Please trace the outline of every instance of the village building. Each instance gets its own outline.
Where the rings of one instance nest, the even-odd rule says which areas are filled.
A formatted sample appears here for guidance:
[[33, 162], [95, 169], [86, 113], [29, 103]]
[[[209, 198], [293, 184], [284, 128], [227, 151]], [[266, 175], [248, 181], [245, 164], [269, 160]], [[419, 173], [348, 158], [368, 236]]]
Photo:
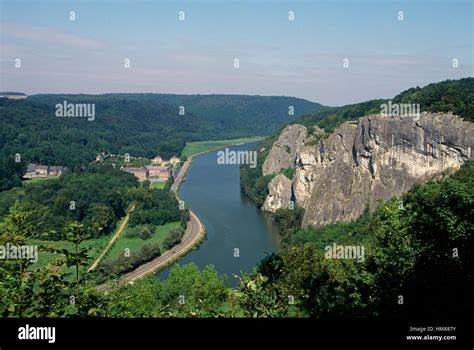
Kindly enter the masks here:
[[143, 181], [148, 180], [151, 182], [166, 182], [172, 174], [172, 169], [167, 166], [155, 166], [133, 167], [123, 167], [122, 165], [121, 170], [128, 172], [134, 175], [139, 181]]
[[178, 157], [174, 156], [170, 158], [169, 163], [171, 166], [175, 166], [179, 164], [180, 163], [180, 159]]
[[63, 174], [66, 170], [66, 168], [61, 166], [50, 166], [49, 169], [48, 175], [51, 176], [59, 176]]
[[100, 152], [102, 153], [97, 154], [96, 158], [96, 162], [100, 162], [105, 160], [106, 159], [110, 157], [110, 154], [109, 154], [105, 152]]
[[149, 170], [149, 175], [148, 180], [151, 182], [166, 182], [170, 176], [171, 174], [171, 170], [169, 167], [163, 166], [147, 166], [148, 172]]
[[139, 181], [143, 181], [148, 179], [148, 169], [145, 167], [123, 167], [122, 165], [121, 169], [134, 175]]
[[53, 166], [39, 165], [30, 163], [27, 166], [26, 172], [23, 177], [28, 179], [32, 178], [52, 176], [59, 176], [66, 172], [67, 168], [66, 167], [58, 166]]
[[158, 164], [161, 164], [163, 161], [163, 159], [158, 155], [156, 156], [152, 159], [152, 163], [160, 165]]
[[0, 98], [15, 99], [15, 100], [20, 99], [26, 99], [27, 97], [27, 95], [23, 93], [9, 92], [0, 92]]
[[48, 176], [48, 166], [42, 165], [37, 165], [35, 169], [37, 177], [44, 177]]
[[36, 164], [33, 164], [31, 163], [27, 165], [26, 174], [25, 172], [24, 178], [31, 178], [36, 177]]

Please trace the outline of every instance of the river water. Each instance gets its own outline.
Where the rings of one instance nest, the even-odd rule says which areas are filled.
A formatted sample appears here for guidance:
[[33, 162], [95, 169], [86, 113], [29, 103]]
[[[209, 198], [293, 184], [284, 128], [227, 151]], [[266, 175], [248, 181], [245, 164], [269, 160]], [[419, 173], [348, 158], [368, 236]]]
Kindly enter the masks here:
[[[210, 264], [214, 265], [219, 274], [226, 274], [228, 278], [228, 284], [234, 286], [238, 280], [233, 276], [242, 272], [250, 272], [255, 265], [267, 255], [279, 250], [280, 236], [278, 227], [268, 216], [257, 209], [255, 204], [243, 195], [240, 190], [239, 165], [227, 165], [217, 164], [217, 151], [213, 151], [194, 158], [180, 188], [180, 197], [198, 217], [206, 228], [206, 238], [197, 249], [190, 252], [179, 261], [180, 266], [193, 261], [201, 269]], [[254, 143], [229, 147], [230, 151], [252, 150]], [[158, 274], [160, 279], [166, 278], [169, 273], [169, 267]], [[238, 248], [238, 258], [236, 253]]]

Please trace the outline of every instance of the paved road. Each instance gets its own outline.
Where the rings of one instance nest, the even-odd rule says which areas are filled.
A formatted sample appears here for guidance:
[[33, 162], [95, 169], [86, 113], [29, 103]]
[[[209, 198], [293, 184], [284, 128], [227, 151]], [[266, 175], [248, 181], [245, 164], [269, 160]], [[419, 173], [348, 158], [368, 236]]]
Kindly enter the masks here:
[[[132, 283], [136, 280], [154, 272], [158, 269], [164, 267], [169, 264], [169, 263], [178, 259], [192, 249], [203, 236], [205, 233], [204, 227], [195, 214], [190, 211], [190, 219], [184, 236], [182, 242], [170, 250], [166, 251], [163, 255], [151, 261], [140, 266], [133, 271], [126, 274], [119, 279], [119, 284]], [[112, 286], [105, 284], [97, 287], [98, 291], [107, 291]]]
[[[151, 261], [140, 266], [133, 271], [126, 274], [120, 278], [118, 282], [119, 284], [132, 283], [136, 280], [156, 271], [158, 269], [166, 266], [170, 263], [178, 259], [192, 249], [202, 237], [205, 233], [204, 227], [196, 215], [190, 210], [190, 219], [188, 223], [186, 231], [181, 243], [169, 250], [159, 257]], [[187, 157], [187, 159], [175, 180], [170, 190], [175, 193], [176, 198], [179, 199], [178, 192], [179, 186], [183, 179], [192, 161], [193, 156]], [[97, 290], [102, 291], [106, 291], [112, 287], [108, 284], [105, 284], [98, 286]]]
[[189, 156], [191, 157], [188, 157], [180, 171], [173, 184], [170, 190], [176, 192], [179, 188], [179, 186], [183, 179], [192, 161], [193, 157], [194, 156]]
[[[205, 232], [204, 227], [196, 215], [190, 210], [190, 217], [185, 234], [180, 244], [167, 251], [159, 257], [145, 264], [140, 266], [135, 270], [129, 273], [125, 274], [122, 278], [123, 281], [129, 283], [157, 270], [158, 268], [166, 266], [171, 261], [176, 260], [194, 247], [197, 242], [201, 239]], [[179, 200], [178, 192], [179, 186], [185, 175], [192, 161], [193, 156], [189, 156], [180, 171], [171, 188], [171, 191], [175, 193], [176, 196]]]
[[193, 248], [196, 243], [201, 239], [204, 232], [204, 227], [194, 213], [190, 211], [190, 219], [184, 238], [180, 244], [167, 251], [161, 256], [139, 267], [133, 271], [124, 275], [123, 280], [128, 283], [132, 282], [168, 264], [169, 262], [179, 258]]

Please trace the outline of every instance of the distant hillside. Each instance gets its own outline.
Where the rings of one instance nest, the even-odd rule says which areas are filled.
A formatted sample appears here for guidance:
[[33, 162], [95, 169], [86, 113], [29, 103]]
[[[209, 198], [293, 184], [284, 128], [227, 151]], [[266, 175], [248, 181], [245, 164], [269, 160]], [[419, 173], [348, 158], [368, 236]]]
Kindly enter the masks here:
[[21, 92], [0, 92], [0, 96], [13, 96], [11, 95], [18, 96], [26, 96], [26, 94]]
[[[156, 96], [160, 101], [176, 108], [180, 106], [186, 106], [187, 111], [192, 113], [199, 117], [203, 117], [223, 126], [228, 125], [229, 117], [238, 122], [248, 123], [245, 126], [242, 125], [239, 127], [254, 131], [258, 134], [269, 134], [268, 130], [272, 129], [276, 130], [280, 127], [296, 117], [304, 113], [322, 109], [322, 105], [298, 98], [282, 96], [260, 96], [238, 95], [177, 95], [164, 94]], [[288, 114], [290, 106], [294, 108], [293, 115]]]
[[[319, 104], [291, 97], [278, 97], [223, 95], [183, 95], [137, 94], [73, 95], [48, 95], [32, 95], [25, 100], [0, 99], [0, 154], [2, 158], [0, 165], [0, 189], [8, 188], [19, 179], [13, 180], [9, 175], [21, 173], [13, 159], [15, 154], [20, 154], [22, 161], [50, 165], [62, 165], [71, 168], [88, 163], [101, 151], [137, 156], [152, 157], [158, 154], [165, 158], [181, 154], [186, 142], [208, 140], [231, 139], [272, 134], [300, 114], [322, 108]], [[75, 104], [95, 104], [95, 119], [89, 122], [86, 118], [67, 117], [57, 118], [55, 105], [65, 102]], [[294, 116], [288, 113], [290, 105], [294, 107]], [[184, 107], [184, 115], [179, 114], [180, 105]]]
[[[142, 121], [151, 121], [160, 120], [160, 122], [172, 121], [171, 125], [178, 131], [189, 131], [186, 141], [195, 141], [247, 137], [271, 134], [299, 116], [307, 112], [319, 110], [324, 107], [320, 104], [293, 97], [279, 96], [218, 95], [194, 95], [113, 93], [115, 94], [91, 95], [34, 95], [29, 97], [30, 101], [54, 106], [59, 101], [66, 100], [73, 103], [97, 103], [97, 113], [101, 112], [106, 117], [117, 108], [120, 108], [120, 115], [124, 118], [138, 118]], [[197, 117], [202, 126], [196, 132], [185, 125], [176, 124], [176, 118], [188, 121], [188, 126]], [[184, 116], [178, 113], [181, 107], [184, 107]], [[289, 114], [290, 105], [294, 109], [294, 114]]]

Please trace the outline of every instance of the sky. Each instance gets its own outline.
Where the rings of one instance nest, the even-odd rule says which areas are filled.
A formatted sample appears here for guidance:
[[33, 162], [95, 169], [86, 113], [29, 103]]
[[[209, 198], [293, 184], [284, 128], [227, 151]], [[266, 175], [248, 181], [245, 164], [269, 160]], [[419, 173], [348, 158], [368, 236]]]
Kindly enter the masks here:
[[[375, 98], [390, 98], [408, 88], [445, 80], [473, 76], [473, 2], [452, 0], [440, 1], [409, 0], [405, 1], [380, 0], [376, 1], [280, 1], [276, 0], [204, 1], [130, 1], [97, 0], [93, 1], [42, 1], [0, 0], [0, 58], [0, 91], [20, 91], [28, 94], [49, 93], [72, 93], [147, 92], [193, 94], [236, 94], [294, 96], [329, 105], [341, 105], [360, 102]], [[294, 13], [294, 20], [289, 20], [289, 11]], [[453, 60], [457, 60], [457, 67], [453, 67]], [[70, 11], [76, 14], [72, 21]]]

